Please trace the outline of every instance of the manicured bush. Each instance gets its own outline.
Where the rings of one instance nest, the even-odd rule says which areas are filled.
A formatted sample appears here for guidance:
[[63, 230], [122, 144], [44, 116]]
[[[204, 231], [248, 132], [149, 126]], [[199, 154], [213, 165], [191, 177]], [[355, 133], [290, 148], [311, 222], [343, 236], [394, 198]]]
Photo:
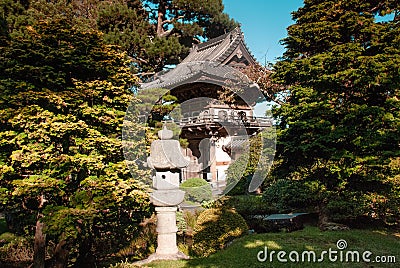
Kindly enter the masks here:
[[197, 203], [200, 203], [204, 201], [210, 201], [212, 198], [212, 192], [211, 187], [209, 183], [203, 179], [199, 178], [191, 178], [183, 182], [180, 186], [180, 188], [186, 192], [185, 197], [185, 201]]
[[262, 195], [238, 195], [234, 196], [230, 196], [225, 199], [223, 206], [233, 208], [246, 219], [247, 214], [251, 216], [256, 215], [266, 215], [270, 214], [277, 213], [277, 210], [269, 203], [264, 199]]
[[234, 209], [217, 209], [213, 208], [202, 211], [197, 220], [194, 232], [192, 251], [193, 254], [199, 256], [208, 256], [225, 247], [231, 241], [247, 233], [248, 228], [245, 220]]

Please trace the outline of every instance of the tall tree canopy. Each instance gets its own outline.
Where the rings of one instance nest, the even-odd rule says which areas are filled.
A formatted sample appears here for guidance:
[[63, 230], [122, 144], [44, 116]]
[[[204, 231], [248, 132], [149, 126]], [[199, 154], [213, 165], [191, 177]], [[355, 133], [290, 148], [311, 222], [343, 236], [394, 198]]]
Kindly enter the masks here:
[[0, 22], [0, 31], [5, 33], [18, 22], [14, 21], [15, 15], [28, 8], [27, 20], [44, 19], [51, 17], [66, 17], [76, 24], [89, 29], [97, 29], [104, 33], [104, 38], [107, 43], [117, 45], [127, 52], [138, 72], [145, 75], [150, 75], [162, 70], [167, 66], [179, 63], [188, 53], [191, 46], [195, 43], [218, 36], [231, 30], [239, 24], [223, 12], [222, 0], [209, 0], [200, 2], [196, 0], [110, 0], [62, 0], [56, 1], [34, 0], [24, 0], [18, 1], [2, 0], [2, 7], [4, 15]]
[[[273, 81], [289, 90], [287, 101], [274, 111], [279, 120], [280, 131], [275, 175], [279, 178], [286, 178], [302, 182], [311, 193], [315, 204], [320, 204], [321, 219], [342, 219], [365, 215], [390, 221], [399, 217], [399, 195], [400, 179], [399, 174], [400, 152], [399, 144], [400, 130], [400, 6], [398, 1], [352, 0], [347, 1], [335, 0], [306, 0], [303, 7], [293, 13], [294, 24], [288, 28], [288, 37], [283, 40], [286, 50], [282, 58], [274, 67]], [[380, 15], [388, 15], [381, 23], [377, 21]]]
[[[205, 1], [189, 0], [159, 0], [125, 1], [121, 0], [112, 5], [107, 4], [100, 12], [99, 20], [101, 29], [107, 32], [108, 40], [121, 45], [128, 50], [128, 53], [135, 59], [137, 63], [144, 71], [148, 70], [161, 71], [166, 65], [177, 64], [188, 54], [190, 48], [194, 43], [198, 43], [202, 40], [216, 37], [233, 29], [238, 24], [225, 13], [223, 13], [223, 7], [222, 0], [209, 0]], [[105, 17], [110, 18], [109, 24]]]
[[[100, 257], [112, 253], [133, 238], [139, 223], [150, 211], [148, 196], [137, 184], [137, 177], [149, 175], [137, 169], [137, 174], [131, 174], [124, 161], [121, 145], [122, 125], [127, 105], [134, 100], [129, 89], [138, 82], [131, 70], [131, 63], [124, 52], [104, 42], [102, 33], [77, 24], [65, 17], [54, 16], [43, 19], [27, 19], [31, 13], [38, 14], [35, 10], [28, 9], [5, 19], [9, 25], [1, 37], [4, 43], [0, 49], [0, 210], [8, 215], [9, 227], [16, 232], [31, 234], [36, 231], [36, 236], [43, 239], [42, 230], [57, 246], [55, 250], [56, 261], [63, 262], [75, 260], [76, 268], [93, 261], [93, 251]], [[35, 250], [35, 262], [44, 257], [44, 251], [40, 247]]]

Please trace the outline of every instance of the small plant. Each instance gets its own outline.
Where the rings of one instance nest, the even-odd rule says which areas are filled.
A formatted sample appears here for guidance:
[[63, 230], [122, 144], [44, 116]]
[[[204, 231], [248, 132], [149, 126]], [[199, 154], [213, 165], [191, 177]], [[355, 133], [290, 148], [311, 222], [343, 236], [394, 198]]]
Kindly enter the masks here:
[[190, 255], [190, 246], [186, 243], [178, 243], [178, 245], [177, 245], [180, 252], [181, 252], [188, 256]]
[[196, 222], [201, 210], [189, 211], [191, 210], [183, 210], [185, 211], [181, 211], [177, 212], [177, 222], [178, 232], [177, 232], [179, 244], [178, 242], [178, 248], [179, 246], [181, 252], [185, 253], [186, 255], [190, 255], [189, 253], [193, 243], [194, 227], [195, 229]]
[[193, 232], [194, 228], [195, 228], [198, 216], [201, 214], [201, 210], [196, 210], [194, 211], [185, 211], [183, 212], [183, 216], [185, 220], [187, 226], [187, 230], [189, 233], [189, 231]]
[[177, 211], [176, 214], [176, 219], [178, 231], [177, 232], [178, 235], [183, 235], [187, 230], [187, 224], [182, 211]]
[[212, 192], [211, 187], [209, 183], [203, 179], [199, 178], [191, 178], [181, 183], [180, 188], [186, 192], [185, 197], [185, 201], [188, 202], [193, 202], [199, 204], [204, 201], [210, 201], [212, 198]]

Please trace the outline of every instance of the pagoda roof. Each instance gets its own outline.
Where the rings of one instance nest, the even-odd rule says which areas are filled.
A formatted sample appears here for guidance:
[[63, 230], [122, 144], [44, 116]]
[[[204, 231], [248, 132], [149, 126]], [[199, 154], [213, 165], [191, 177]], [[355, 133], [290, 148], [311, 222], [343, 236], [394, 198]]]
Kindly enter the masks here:
[[218, 63], [225, 65], [231, 65], [232, 67], [239, 62], [232, 63], [234, 60], [238, 60], [245, 65], [254, 64], [257, 62], [249, 51], [245, 43], [244, 39], [244, 35], [239, 26], [234, 29], [234, 30], [218, 37], [209, 40], [209, 41], [195, 45], [193, 45], [189, 54], [182, 62], [183, 63], [198, 61], [210, 61]]
[[256, 86], [243, 74], [238, 75], [238, 70], [242, 69], [249, 65], [257, 63], [249, 51], [244, 41], [244, 34], [238, 26], [232, 31], [203, 43], [198, 44], [193, 46], [188, 56], [172, 70], [159, 72], [148, 81], [141, 85], [141, 89], [158, 88], [172, 89], [185, 84], [200, 82], [210, 83], [225, 86], [227, 80], [244, 83], [251, 87]]

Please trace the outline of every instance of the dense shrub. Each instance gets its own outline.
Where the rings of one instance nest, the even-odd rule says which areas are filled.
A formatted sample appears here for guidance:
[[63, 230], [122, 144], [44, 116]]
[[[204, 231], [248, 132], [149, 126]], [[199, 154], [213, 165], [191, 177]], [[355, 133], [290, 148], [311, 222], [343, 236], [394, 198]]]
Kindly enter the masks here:
[[230, 196], [224, 200], [224, 206], [226, 207], [233, 208], [240, 214], [244, 217], [255, 215], [266, 215], [270, 214], [277, 213], [277, 210], [269, 203], [264, 199], [262, 195], [238, 195], [234, 196]]
[[302, 210], [302, 211], [314, 209], [318, 204], [320, 198], [319, 194], [321, 191], [320, 186], [316, 183], [311, 182], [305, 183], [301, 181], [283, 180], [279, 180], [267, 188], [263, 195], [266, 203], [271, 204], [275, 209], [281, 213], [292, 212], [298, 210]]
[[211, 208], [203, 211], [199, 216], [196, 223], [194, 236], [193, 239], [192, 254], [199, 256], [208, 256], [223, 248], [231, 241], [241, 236], [247, 232], [248, 228], [246, 223], [242, 216], [232, 209], [219, 209]]
[[269, 221], [264, 220], [265, 216], [270, 214], [277, 213], [276, 208], [269, 203], [268, 204], [262, 195], [236, 195], [227, 197], [223, 201], [223, 206], [227, 208], [234, 208], [245, 220], [249, 228], [249, 229], [253, 230], [258, 233], [263, 233], [267, 232], [276, 231], [276, 226]]
[[272, 157], [271, 161], [266, 161], [264, 168], [266, 168], [271, 163], [275, 152], [273, 149], [275, 146], [275, 132], [269, 132], [271, 131], [261, 133], [252, 137], [245, 143], [242, 146], [245, 152], [242, 154], [228, 167], [226, 179], [227, 183], [224, 193], [231, 196], [236, 195], [243, 195], [249, 193], [249, 186], [255, 172], [258, 170], [257, 166], [259, 163], [261, 153], [270, 157]]
[[181, 187], [200, 187], [205, 185], [209, 185], [208, 182], [201, 178], [190, 178], [185, 181], [181, 183]]
[[211, 187], [209, 183], [203, 179], [199, 178], [191, 178], [183, 182], [180, 186], [180, 188], [186, 192], [185, 197], [185, 201], [193, 202], [196, 203], [200, 203], [204, 201], [208, 201], [212, 199], [212, 192]]
[[33, 243], [32, 239], [28, 239], [21, 237], [15, 235], [11, 233], [3, 233], [0, 237], [1, 244], [0, 249], [0, 267], [9, 265], [10, 266], [20, 264], [27, 264], [31, 262], [33, 258]]

